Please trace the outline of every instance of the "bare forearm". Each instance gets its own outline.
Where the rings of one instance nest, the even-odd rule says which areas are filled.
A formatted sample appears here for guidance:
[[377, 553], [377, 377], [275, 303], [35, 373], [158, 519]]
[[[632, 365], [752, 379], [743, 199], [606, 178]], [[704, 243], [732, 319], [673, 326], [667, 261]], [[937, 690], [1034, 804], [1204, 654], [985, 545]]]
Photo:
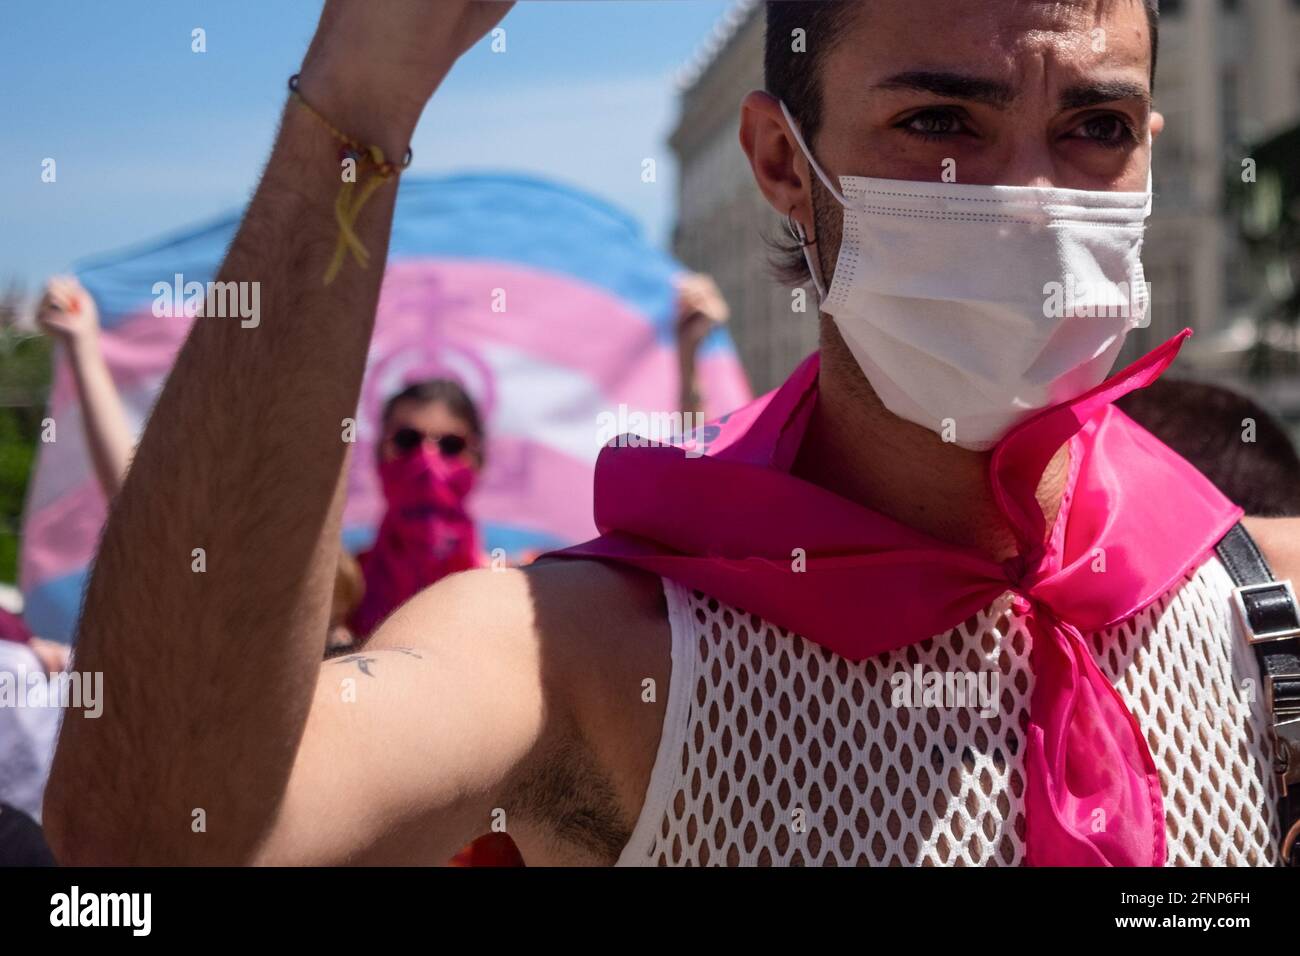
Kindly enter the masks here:
[[[259, 283], [259, 322], [208, 317], [197, 319], [152, 417], [104, 535], [79, 629], [77, 668], [104, 672], [105, 714], [95, 722], [70, 714], [62, 734], [46, 799], [46, 831], [64, 862], [248, 862], [284, 827], [286, 785], [304, 733], [325, 640], [337, 550], [346, 452], [342, 421], [354, 414], [383, 270], [396, 188], [390, 181], [373, 194], [355, 224], [356, 236], [371, 255], [367, 270], [348, 260], [331, 286], [322, 285], [339, 235], [333, 212], [342, 181], [338, 143], [305, 108], [291, 103], [266, 172], [217, 281]], [[398, 162], [424, 106], [456, 58], [500, 20], [510, 5], [472, 0], [328, 0], [302, 70], [301, 93], [337, 128]], [[358, 168], [358, 189], [370, 173]]]
[[[236, 861], [247, 858], [274, 814], [309, 704], [316, 664], [322, 656], [340, 522], [340, 478], [346, 457], [341, 420], [354, 414], [381, 277], [395, 191], [392, 182], [373, 195], [356, 229], [373, 256], [369, 270], [349, 264], [331, 287], [321, 285], [338, 231], [331, 211], [341, 183], [336, 144], [314, 119], [291, 103], [263, 179], [220, 273], [219, 281], [259, 283], [261, 321], [252, 329], [231, 318], [199, 317], [159, 400], [104, 535], [79, 629], [77, 668], [104, 672], [106, 708], [98, 721], [69, 717], [57, 754], [47, 802], [59, 843], [75, 850], [94, 838], [94, 855], [104, 861]], [[89, 788], [96, 811], [69, 808]], [[195, 833], [192, 824], [201, 809], [207, 833]]]
[[96, 339], [69, 341], [68, 356], [78, 393], [85, 435], [98, 480], [107, 498], [112, 500], [120, 490], [130, 461], [133, 439], [121, 398], [113, 382]]

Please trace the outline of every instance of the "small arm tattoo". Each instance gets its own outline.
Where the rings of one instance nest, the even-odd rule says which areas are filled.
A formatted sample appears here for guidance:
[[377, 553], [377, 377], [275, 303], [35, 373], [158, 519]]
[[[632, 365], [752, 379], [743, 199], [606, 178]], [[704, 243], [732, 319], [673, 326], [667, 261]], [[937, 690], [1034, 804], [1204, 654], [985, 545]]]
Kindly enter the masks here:
[[[379, 658], [358, 653], [337, 658], [330, 661], [331, 664], [341, 664], [354, 663], [365, 676], [375, 676], [368, 667], [376, 662]], [[408, 647], [391, 647], [382, 650], [400, 653], [419, 659], [423, 659], [421, 654]]]
[[378, 659], [360, 654], [352, 654], [332, 660], [328, 663], [337, 664], [355, 663], [362, 673], [368, 676], [374, 676], [369, 669], [369, 665]]

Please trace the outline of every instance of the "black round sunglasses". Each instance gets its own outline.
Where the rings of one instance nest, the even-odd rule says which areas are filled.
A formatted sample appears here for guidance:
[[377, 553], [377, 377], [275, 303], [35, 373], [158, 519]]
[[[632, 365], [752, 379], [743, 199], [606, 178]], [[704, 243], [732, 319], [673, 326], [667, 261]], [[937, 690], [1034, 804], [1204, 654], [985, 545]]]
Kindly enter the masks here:
[[446, 434], [434, 438], [414, 428], [405, 427], [399, 429], [393, 434], [392, 439], [395, 447], [403, 454], [408, 453], [418, 448], [427, 440], [434, 441], [443, 457], [452, 458], [464, 452], [467, 447], [468, 443], [464, 437], [453, 434]]

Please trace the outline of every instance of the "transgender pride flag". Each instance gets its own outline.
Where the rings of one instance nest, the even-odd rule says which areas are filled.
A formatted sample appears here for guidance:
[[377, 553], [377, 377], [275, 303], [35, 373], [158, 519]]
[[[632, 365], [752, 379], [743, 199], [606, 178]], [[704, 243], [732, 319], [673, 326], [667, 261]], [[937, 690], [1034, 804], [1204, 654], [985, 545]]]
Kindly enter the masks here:
[[[344, 545], [354, 552], [368, 546], [383, 509], [373, 454], [383, 400], [410, 382], [439, 375], [458, 379], [478, 403], [488, 429], [487, 466], [471, 501], [488, 549], [502, 548], [509, 556], [562, 546], [592, 537], [592, 475], [600, 440], [599, 418], [625, 404], [631, 411], [675, 412], [679, 387], [673, 328], [677, 263], [647, 243], [636, 223], [624, 213], [580, 191], [526, 176], [482, 175], [402, 179], [387, 270], [358, 413], [358, 440], [348, 476]], [[26, 509], [21, 570], [27, 621], [35, 634], [69, 640], [105, 510], [85, 443], [70, 369], [59, 359], [47, 413], [56, 421], [56, 441], [41, 446]], [[188, 320], [152, 315], [155, 282], [212, 281], [239, 222], [237, 214], [155, 243], [83, 264], [76, 272], [99, 306], [107, 361], [138, 432], [187, 332]], [[728, 335], [717, 329], [700, 349], [699, 376], [707, 416], [714, 417], [749, 400], [750, 392]], [[492, 309], [504, 293], [504, 311]]]

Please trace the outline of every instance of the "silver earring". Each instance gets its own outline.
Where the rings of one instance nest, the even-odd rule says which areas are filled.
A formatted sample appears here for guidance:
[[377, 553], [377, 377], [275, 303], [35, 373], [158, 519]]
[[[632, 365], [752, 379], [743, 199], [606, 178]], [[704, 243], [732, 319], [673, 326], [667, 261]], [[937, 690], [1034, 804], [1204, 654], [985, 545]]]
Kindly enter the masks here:
[[796, 242], [802, 247], [806, 247], [812, 244], [807, 238], [807, 234], [802, 224], [793, 218], [793, 207], [786, 217], [786, 227], [789, 233]]

